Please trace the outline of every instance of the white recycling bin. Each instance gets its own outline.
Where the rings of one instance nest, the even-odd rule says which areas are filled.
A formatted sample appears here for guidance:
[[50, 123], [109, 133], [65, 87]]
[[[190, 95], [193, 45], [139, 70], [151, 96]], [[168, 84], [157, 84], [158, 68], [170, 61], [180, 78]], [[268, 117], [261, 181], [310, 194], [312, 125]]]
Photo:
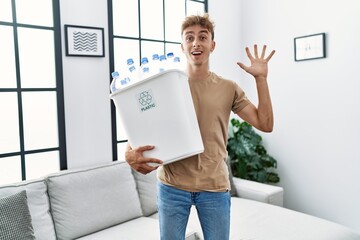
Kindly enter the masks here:
[[157, 74], [148, 78], [129, 85], [112, 93], [110, 97], [113, 101], [127, 135], [129, 143], [133, 147], [148, 145], [154, 145], [155, 149], [143, 152], [145, 157], [151, 157], [160, 159], [166, 164], [203, 152], [204, 148], [193, 103], [187, 76], [180, 70], [171, 69]]

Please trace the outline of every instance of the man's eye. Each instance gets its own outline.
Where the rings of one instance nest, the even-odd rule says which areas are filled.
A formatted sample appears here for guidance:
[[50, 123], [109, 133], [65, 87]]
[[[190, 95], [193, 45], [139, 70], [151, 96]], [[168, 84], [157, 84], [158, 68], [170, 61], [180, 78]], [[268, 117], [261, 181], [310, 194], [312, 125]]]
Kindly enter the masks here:
[[193, 41], [193, 37], [187, 37], [186, 39], [188, 42]]

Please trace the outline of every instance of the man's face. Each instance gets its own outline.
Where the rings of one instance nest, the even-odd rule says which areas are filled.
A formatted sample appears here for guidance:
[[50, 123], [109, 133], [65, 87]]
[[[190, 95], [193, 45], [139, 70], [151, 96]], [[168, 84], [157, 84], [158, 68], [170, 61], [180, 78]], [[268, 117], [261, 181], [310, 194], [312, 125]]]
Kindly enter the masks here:
[[212, 40], [212, 36], [210, 32], [206, 28], [202, 28], [202, 27], [198, 25], [194, 25], [185, 29], [183, 32], [182, 39], [183, 41], [181, 45], [182, 49], [185, 54], [189, 64], [197, 65], [208, 64], [209, 57], [210, 53], [214, 50], [215, 44]]

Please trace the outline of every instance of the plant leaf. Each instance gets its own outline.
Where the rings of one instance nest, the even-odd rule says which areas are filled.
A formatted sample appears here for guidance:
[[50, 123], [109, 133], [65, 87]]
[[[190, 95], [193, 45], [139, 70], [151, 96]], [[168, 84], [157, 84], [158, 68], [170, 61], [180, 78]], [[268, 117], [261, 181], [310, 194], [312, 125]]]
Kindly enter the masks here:
[[233, 118], [229, 127], [229, 134], [227, 146], [228, 155], [231, 157], [231, 169], [234, 176], [259, 182], [263, 182], [276, 183], [280, 181], [278, 174], [271, 171], [275, 168], [277, 168], [277, 161], [271, 156], [267, 152], [265, 148], [262, 144], [262, 138], [253, 128], [250, 124], [245, 121], [241, 122], [237, 119]]

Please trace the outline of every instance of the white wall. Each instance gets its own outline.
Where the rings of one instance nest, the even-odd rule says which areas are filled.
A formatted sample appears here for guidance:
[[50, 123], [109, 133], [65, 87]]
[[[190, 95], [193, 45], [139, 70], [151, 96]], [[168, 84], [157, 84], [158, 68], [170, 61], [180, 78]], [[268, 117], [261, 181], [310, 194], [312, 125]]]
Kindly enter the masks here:
[[[236, 0], [214, 1], [210, 0], [208, 4], [210, 17], [215, 22], [215, 39], [216, 45], [210, 59], [210, 69], [215, 72], [224, 77], [235, 80], [241, 78], [242, 69], [236, 64], [240, 60], [243, 53], [241, 46], [241, 28], [238, 26], [241, 21], [241, 1]], [[223, 14], [225, 10], [226, 14]]]
[[[224, 59], [231, 59], [239, 50], [234, 44], [234, 39], [242, 49], [255, 43], [268, 45], [268, 49], [276, 49], [276, 53], [270, 63], [269, 82], [275, 114], [275, 127], [273, 133], [262, 134], [269, 153], [278, 160], [278, 171], [281, 178], [281, 185], [285, 190], [285, 203], [286, 207], [334, 221], [343, 224], [360, 232], [360, 173], [360, 154], [358, 150], [358, 137], [360, 133], [360, 80], [358, 69], [360, 46], [360, 33], [358, 26], [360, 19], [360, 3], [356, 0], [332, 1], [320, 0], [315, 1], [257, 0], [236, 2], [235, 0], [217, 1], [210, 0], [209, 11], [219, 23], [215, 33], [218, 43], [218, 59], [211, 62], [213, 69], [221, 73], [236, 77], [236, 73], [227, 73], [234, 70], [223, 66]], [[294, 37], [311, 34], [325, 32], [327, 39], [327, 58], [318, 60], [294, 62], [294, 50], [293, 41]], [[256, 100], [255, 85], [245, 73], [240, 83], [252, 100]], [[242, 37], [234, 36], [240, 32]], [[220, 38], [221, 33], [225, 36]], [[224, 30], [224, 26], [229, 26]]]
[[[112, 161], [111, 138], [111, 121], [109, 93], [109, 81], [110, 74], [109, 69], [108, 28], [107, 1], [99, 0], [94, 0], [90, 1], [84, 0], [60, 0], [60, 6], [63, 44], [63, 67], [65, 110], [65, 115], [67, 150], [67, 160], [69, 169], [103, 163]], [[65, 57], [64, 24], [99, 27], [105, 28], [105, 58], [89, 57]]]

